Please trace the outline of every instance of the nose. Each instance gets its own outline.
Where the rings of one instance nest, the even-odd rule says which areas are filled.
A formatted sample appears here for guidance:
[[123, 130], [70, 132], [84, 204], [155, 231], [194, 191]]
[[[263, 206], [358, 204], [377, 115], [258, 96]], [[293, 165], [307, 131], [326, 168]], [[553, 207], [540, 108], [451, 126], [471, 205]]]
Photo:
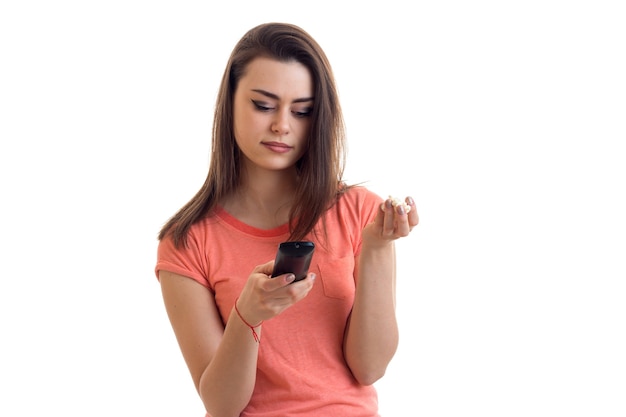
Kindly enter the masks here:
[[271, 131], [275, 133], [280, 135], [284, 135], [290, 132], [290, 127], [289, 121], [290, 113], [289, 108], [284, 110], [277, 111], [274, 118], [272, 121]]

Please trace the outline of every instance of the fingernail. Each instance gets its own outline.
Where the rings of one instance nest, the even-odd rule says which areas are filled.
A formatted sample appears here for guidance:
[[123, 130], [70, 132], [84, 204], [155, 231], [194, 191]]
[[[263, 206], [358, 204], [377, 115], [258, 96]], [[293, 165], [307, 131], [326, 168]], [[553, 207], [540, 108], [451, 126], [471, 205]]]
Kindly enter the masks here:
[[316, 274], [315, 273], [311, 273], [311, 280], [314, 281], [315, 281], [316, 278]]
[[385, 202], [385, 207], [388, 208], [392, 208], [393, 205], [391, 200], [389, 199], [388, 198]]
[[399, 204], [396, 208], [398, 214], [402, 215], [405, 214], [404, 204]]
[[410, 206], [414, 206], [415, 204], [415, 203], [412, 197], [407, 197], [407, 202]]
[[289, 274], [288, 276], [287, 274], [286, 280], [287, 282], [291, 282], [295, 280], [295, 275], [293, 274]]

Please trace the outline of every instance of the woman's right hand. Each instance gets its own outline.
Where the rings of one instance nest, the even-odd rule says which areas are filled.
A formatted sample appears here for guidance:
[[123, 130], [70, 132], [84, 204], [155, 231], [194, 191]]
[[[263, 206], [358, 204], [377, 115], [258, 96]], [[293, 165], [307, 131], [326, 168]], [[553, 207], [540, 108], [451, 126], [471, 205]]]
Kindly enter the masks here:
[[275, 261], [272, 260], [255, 268], [249, 277], [238, 299], [237, 308], [246, 321], [253, 325], [272, 318], [304, 298], [312, 288], [315, 280], [315, 274], [309, 271], [306, 278], [293, 283], [295, 278], [294, 274], [285, 274], [272, 278], [271, 277]]

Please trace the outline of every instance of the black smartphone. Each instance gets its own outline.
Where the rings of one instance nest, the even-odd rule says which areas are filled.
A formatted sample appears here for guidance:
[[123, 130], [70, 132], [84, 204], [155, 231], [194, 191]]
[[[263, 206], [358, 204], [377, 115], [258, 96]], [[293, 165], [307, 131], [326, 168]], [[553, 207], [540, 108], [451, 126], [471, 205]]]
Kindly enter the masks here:
[[280, 244], [277, 251], [274, 267], [271, 277], [275, 277], [287, 273], [292, 273], [296, 276], [294, 282], [304, 279], [307, 275], [308, 271], [315, 247], [314, 243], [309, 241], [288, 241]]

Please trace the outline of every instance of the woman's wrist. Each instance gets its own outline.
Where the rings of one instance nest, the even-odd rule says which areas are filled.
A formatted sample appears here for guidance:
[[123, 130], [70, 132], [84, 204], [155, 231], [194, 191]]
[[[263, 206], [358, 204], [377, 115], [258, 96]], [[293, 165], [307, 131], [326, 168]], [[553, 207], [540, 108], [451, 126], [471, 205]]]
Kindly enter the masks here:
[[256, 325], [250, 324], [250, 322], [243, 317], [238, 308], [237, 304], [239, 300], [239, 298], [237, 298], [234, 304], [234, 308], [236, 313], [239, 318], [246, 326], [250, 328], [255, 342], [259, 343], [260, 342], [260, 338], [257, 332], [256, 333], [256, 328], [257, 328], [263, 324], [263, 321], [261, 321], [257, 324]]

